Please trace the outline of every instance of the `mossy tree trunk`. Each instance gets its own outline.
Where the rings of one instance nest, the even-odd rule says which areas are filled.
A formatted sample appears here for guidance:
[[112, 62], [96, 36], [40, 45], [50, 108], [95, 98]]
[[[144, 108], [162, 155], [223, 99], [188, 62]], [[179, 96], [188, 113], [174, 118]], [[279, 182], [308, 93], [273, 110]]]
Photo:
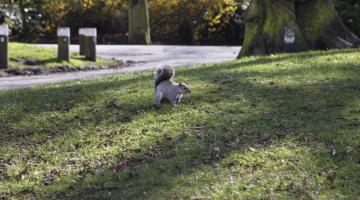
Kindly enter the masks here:
[[22, 27], [23, 31], [22, 29], [22, 34], [28, 34], [29, 30], [29, 29], [26, 13], [25, 9], [26, 9], [25, 5], [24, 4], [24, 0], [19, 0], [18, 3], [21, 15]]
[[246, 16], [246, 26], [244, 43], [239, 55], [239, 57], [253, 55], [264, 55], [273, 53], [288, 52], [295, 52], [315, 49], [342, 48], [359, 46], [360, 40], [343, 25], [337, 14], [332, 0], [252, 0]]
[[5, 22], [5, 12], [0, 9], [0, 24], [6, 23]]
[[339, 17], [335, 9], [333, 0], [298, 0], [296, 4], [297, 20], [302, 29], [302, 31], [312, 49], [342, 48], [355, 47], [360, 46], [360, 39], [346, 28]]
[[150, 27], [149, 20], [149, 16], [148, 5], [147, 0], [128, 0], [129, 2], [129, 31], [128, 40], [130, 44], [144, 44], [148, 45], [151, 44]]

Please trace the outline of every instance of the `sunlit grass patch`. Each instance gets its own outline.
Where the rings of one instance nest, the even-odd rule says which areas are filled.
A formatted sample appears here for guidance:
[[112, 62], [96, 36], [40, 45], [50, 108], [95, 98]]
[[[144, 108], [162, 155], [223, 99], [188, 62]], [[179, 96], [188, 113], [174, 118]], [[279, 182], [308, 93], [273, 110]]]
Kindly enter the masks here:
[[35, 65], [43, 67], [47, 69], [67, 65], [70, 67], [74, 67], [97, 66], [108, 66], [113, 65], [116, 63], [112, 60], [103, 59], [99, 58], [97, 62], [85, 61], [84, 56], [80, 56], [78, 53], [72, 53], [70, 62], [64, 61], [57, 59], [57, 49], [55, 48], [37, 47], [34, 45], [25, 44], [21, 43], [9, 43], [9, 50], [10, 62], [9, 64], [11, 68], [22, 69], [29, 67], [26, 63], [24, 64], [25, 61], [29, 61], [35, 63], [30, 65]]
[[183, 102], [176, 108], [164, 103], [159, 109], [153, 105], [153, 77], [151, 72], [117, 75], [99, 79], [75, 81], [27, 89], [0, 91], [0, 100], [0, 197], [4, 198], [73, 199], [247, 199], [355, 199], [359, 196], [360, 168], [360, 53], [358, 49], [324, 51], [245, 58], [240, 60], [212, 65], [203, 65], [192, 68], [178, 69], [175, 80], [188, 82], [194, 93], [184, 97]]

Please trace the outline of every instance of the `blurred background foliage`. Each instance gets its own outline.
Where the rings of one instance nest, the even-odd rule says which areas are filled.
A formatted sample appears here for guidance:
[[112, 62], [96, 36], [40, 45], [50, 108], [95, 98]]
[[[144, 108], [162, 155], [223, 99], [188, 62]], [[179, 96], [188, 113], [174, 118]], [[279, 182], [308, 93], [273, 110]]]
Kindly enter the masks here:
[[[98, 27], [99, 42], [106, 44], [123, 44], [127, 43], [128, 20], [127, 9], [127, 0], [10, 0], [2, 0], [0, 3], [1, 9], [6, 11], [8, 17], [7, 21], [11, 27], [13, 40], [31, 42], [55, 42], [56, 28], [60, 26], [67, 26], [71, 27], [73, 40], [77, 41], [77, 29], [80, 27]], [[152, 39], [155, 44], [173, 44], [240, 45], [242, 42], [245, 28], [243, 19], [243, 15], [247, 8], [250, 0], [149, 0], [151, 31]], [[351, 31], [360, 36], [360, 2], [357, 0], [337, 0], [336, 2], [338, 11], [340, 16]]]

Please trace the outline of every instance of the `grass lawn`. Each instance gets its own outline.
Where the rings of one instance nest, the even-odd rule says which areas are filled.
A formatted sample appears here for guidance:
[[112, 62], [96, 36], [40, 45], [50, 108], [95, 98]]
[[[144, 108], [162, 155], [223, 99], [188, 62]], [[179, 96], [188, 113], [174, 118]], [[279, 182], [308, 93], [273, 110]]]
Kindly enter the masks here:
[[22, 61], [29, 59], [35, 62], [46, 69], [67, 65], [70, 67], [74, 67], [97, 66], [105, 66], [114, 65], [115, 61], [112, 60], [98, 59], [97, 62], [86, 61], [83, 56], [81, 56], [77, 53], [72, 53], [70, 62], [64, 61], [57, 59], [57, 48], [49, 48], [37, 47], [34, 45], [25, 44], [21, 43], [9, 43], [9, 50], [10, 62], [9, 64], [11, 68], [22, 69], [29, 67], [29, 66], [24, 65]]
[[246, 58], [232, 62], [179, 69], [175, 80], [187, 81], [194, 91], [183, 99], [183, 103], [176, 107], [165, 104], [157, 110], [153, 105], [153, 81], [151, 72], [113, 76], [96, 80], [76, 81], [27, 89], [0, 91], [0, 198], [19, 199], [27, 198], [50, 199], [165, 199], [358, 199], [360, 195], [360, 49], [348, 49]]

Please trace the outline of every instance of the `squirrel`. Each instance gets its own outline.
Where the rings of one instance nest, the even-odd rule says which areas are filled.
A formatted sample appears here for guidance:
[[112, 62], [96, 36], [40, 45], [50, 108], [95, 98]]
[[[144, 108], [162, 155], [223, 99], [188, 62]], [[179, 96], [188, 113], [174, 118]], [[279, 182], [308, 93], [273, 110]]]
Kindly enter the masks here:
[[180, 103], [181, 99], [185, 93], [186, 94], [191, 93], [191, 90], [186, 84], [182, 83], [177, 83], [172, 80], [175, 74], [175, 72], [174, 68], [168, 65], [166, 65], [157, 69], [155, 73], [155, 105], [159, 105], [164, 98], [169, 100], [172, 105], [175, 106]]

